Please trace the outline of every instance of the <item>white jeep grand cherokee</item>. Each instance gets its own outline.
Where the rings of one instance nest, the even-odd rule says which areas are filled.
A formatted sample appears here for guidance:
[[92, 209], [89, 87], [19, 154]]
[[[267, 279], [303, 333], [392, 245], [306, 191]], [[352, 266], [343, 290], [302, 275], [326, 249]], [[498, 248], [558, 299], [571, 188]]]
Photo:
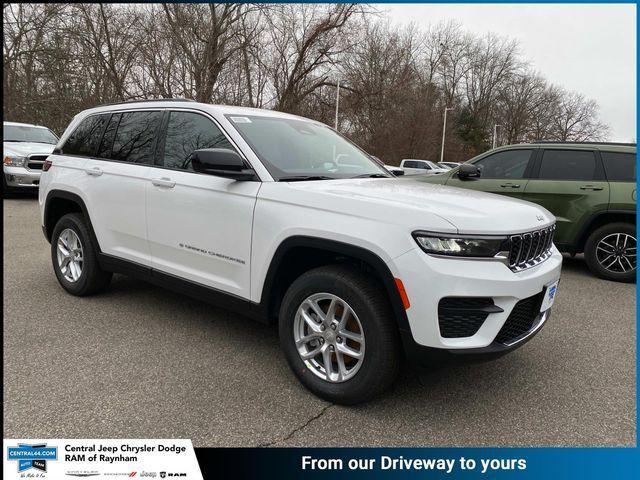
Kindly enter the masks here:
[[53, 268], [61, 286], [73, 295], [88, 295], [107, 287], [113, 271], [133, 275], [268, 322], [278, 321], [282, 349], [294, 373], [307, 388], [329, 401], [350, 404], [369, 399], [388, 387], [397, 375], [402, 354], [428, 361], [497, 357], [525, 343], [546, 323], [559, 279], [562, 257], [552, 243], [555, 219], [548, 211], [532, 204], [495, 195], [394, 178], [363, 151], [323, 123], [272, 111], [167, 100], [108, 105], [84, 111], [74, 118], [44, 168], [39, 193], [42, 227], [51, 245]]

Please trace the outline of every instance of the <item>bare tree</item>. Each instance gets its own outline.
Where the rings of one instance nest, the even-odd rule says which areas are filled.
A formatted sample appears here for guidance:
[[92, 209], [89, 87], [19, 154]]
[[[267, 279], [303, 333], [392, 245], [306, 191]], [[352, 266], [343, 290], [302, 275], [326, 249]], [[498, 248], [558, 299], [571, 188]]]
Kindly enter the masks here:
[[547, 83], [543, 77], [527, 68], [514, 40], [489, 34], [482, 38], [465, 32], [460, 24], [449, 22], [424, 27], [413, 24], [397, 28], [367, 6], [347, 4], [293, 4], [271, 5], [249, 4], [79, 4], [5, 4], [3, 8], [3, 78], [5, 119], [45, 124], [60, 133], [79, 110], [114, 100], [183, 97], [204, 101], [271, 108], [298, 113], [333, 125], [338, 77], [341, 85], [339, 128], [371, 153], [392, 164], [404, 157], [437, 158], [440, 149], [443, 107], [454, 107], [449, 117], [445, 149], [448, 160], [463, 160], [489, 146], [494, 123], [502, 125], [501, 140], [507, 143], [540, 139], [575, 140], [598, 140], [606, 138], [609, 129], [599, 120], [596, 102]]

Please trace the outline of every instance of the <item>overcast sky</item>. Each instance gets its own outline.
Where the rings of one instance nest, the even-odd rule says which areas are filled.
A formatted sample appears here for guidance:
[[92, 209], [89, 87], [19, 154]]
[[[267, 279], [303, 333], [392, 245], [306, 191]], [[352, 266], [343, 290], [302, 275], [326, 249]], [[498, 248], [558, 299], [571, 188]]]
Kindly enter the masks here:
[[610, 141], [636, 141], [636, 8], [635, 4], [615, 5], [568, 4], [564, 5], [532, 4], [527, 5], [413, 4], [399, 5], [381, 4], [376, 7], [381, 11], [386, 11], [394, 22], [426, 24], [454, 19], [466, 30], [480, 34], [492, 32], [519, 40], [523, 58], [529, 61], [533, 67], [551, 82], [570, 90], [574, 90], [596, 100], [600, 106], [600, 118], [611, 127]]

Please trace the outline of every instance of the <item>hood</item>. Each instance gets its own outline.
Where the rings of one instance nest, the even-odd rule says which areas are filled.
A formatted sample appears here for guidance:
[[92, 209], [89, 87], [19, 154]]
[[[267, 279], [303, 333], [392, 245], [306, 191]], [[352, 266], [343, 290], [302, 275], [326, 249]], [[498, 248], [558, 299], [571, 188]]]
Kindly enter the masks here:
[[27, 156], [31, 154], [50, 154], [56, 146], [52, 144], [31, 142], [3, 142], [3, 157], [7, 155], [20, 156]]
[[528, 202], [499, 195], [399, 178], [400, 179], [354, 179], [319, 181], [291, 182], [288, 186], [299, 191], [296, 197], [304, 199], [306, 195], [312, 197], [321, 196], [325, 199], [313, 198], [311, 202], [343, 213], [378, 218], [388, 222], [409, 224], [409, 228], [427, 230], [442, 225], [443, 220], [449, 224], [447, 230], [453, 227], [459, 233], [482, 234], [511, 234], [535, 230], [553, 224], [556, 218], [544, 208]]

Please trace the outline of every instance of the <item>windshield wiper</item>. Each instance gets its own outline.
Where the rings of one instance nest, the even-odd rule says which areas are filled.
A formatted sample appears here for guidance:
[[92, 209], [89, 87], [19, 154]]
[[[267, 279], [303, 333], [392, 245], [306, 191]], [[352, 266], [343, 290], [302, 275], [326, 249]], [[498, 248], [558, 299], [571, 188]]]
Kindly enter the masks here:
[[332, 177], [317, 175], [311, 176], [307, 176], [301, 175], [299, 176], [287, 176], [279, 178], [278, 181], [296, 181], [319, 180], [333, 180], [337, 178]]
[[380, 173], [374, 173], [370, 174], [363, 174], [352, 177], [350, 178], [391, 178], [389, 177], [391, 176]]

